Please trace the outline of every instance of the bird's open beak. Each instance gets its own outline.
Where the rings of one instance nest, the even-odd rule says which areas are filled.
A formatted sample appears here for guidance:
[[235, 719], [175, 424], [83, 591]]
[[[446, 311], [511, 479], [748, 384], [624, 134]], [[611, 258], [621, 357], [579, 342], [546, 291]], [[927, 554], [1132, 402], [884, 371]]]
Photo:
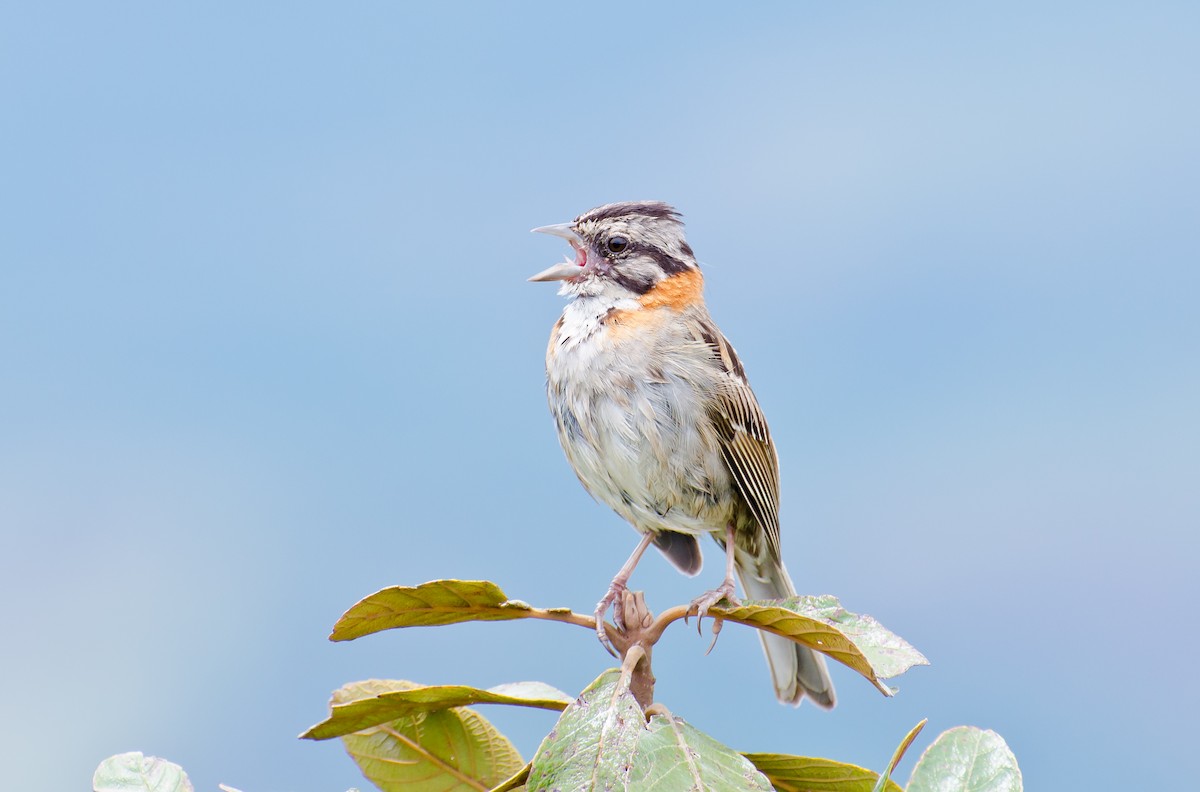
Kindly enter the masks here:
[[573, 229], [571, 223], [565, 223], [540, 227], [532, 229], [532, 233], [543, 233], [560, 237], [567, 240], [575, 251], [577, 257], [575, 261], [566, 261], [558, 263], [532, 276], [527, 280], [534, 282], [565, 280], [579, 276], [587, 263], [587, 250], [584, 239]]

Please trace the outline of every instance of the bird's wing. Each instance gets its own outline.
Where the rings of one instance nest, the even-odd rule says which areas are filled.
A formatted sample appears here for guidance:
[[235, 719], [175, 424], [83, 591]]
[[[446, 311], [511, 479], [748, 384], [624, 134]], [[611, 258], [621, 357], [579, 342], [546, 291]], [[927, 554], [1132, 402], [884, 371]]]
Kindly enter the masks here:
[[778, 518], [780, 495], [778, 460], [765, 418], [745, 375], [743, 367], [732, 346], [711, 321], [706, 317], [697, 326], [697, 339], [707, 344], [721, 369], [721, 375], [709, 406], [709, 416], [716, 430], [722, 455], [741, 495], [753, 516], [764, 532], [768, 550], [774, 558], [780, 558], [780, 531]]

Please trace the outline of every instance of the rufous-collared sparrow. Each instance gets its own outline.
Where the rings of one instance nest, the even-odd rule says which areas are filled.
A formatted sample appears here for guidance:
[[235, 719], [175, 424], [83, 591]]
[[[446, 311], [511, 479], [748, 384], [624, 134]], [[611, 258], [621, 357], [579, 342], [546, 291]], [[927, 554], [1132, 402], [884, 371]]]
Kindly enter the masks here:
[[[779, 599], [796, 595], [780, 556], [778, 459], [768, 428], [737, 354], [710, 317], [703, 298], [703, 279], [677, 211], [659, 201], [606, 204], [580, 215], [573, 222], [533, 229], [568, 240], [576, 255], [532, 277], [530, 281], [562, 281], [560, 294], [570, 299], [550, 336], [546, 357], [548, 399], [564, 452], [587, 491], [628, 520], [643, 537], [596, 607], [598, 633], [608, 646], [602, 620], [651, 542], [684, 574], [697, 575], [702, 563], [698, 536], [712, 535], [726, 552], [726, 573], [722, 584], [692, 603], [701, 616], [722, 598], [734, 598], [734, 570], [750, 599]], [[824, 708], [835, 706], [834, 691], [823, 657], [784, 638], [762, 632], [762, 642], [779, 700], [797, 705], [805, 695]]]

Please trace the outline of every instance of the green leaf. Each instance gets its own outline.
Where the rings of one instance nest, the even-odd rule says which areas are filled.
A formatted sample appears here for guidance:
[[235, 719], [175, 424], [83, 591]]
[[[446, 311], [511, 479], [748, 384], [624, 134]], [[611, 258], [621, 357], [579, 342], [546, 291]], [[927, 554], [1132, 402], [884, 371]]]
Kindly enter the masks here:
[[[478, 713], [468, 708], [453, 708], [434, 711], [414, 711], [390, 721], [342, 737], [347, 750], [367, 779], [385, 792], [444, 792], [488, 789], [506, 780], [520, 769], [524, 762], [512, 744]], [[333, 694], [333, 705], [337, 706], [395, 691], [410, 690], [414, 684], [399, 680], [370, 680], [344, 686]]]
[[959, 726], [942, 733], [924, 752], [913, 771], [908, 786], [908, 792], [1020, 792], [1023, 788], [1022, 776], [1015, 757], [1003, 739], [993, 731], [967, 726]]
[[746, 601], [737, 606], [717, 605], [709, 610], [710, 615], [765, 630], [790, 639], [822, 653], [862, 674], [887, 696], [895, 693], [882, 680], [896, 676], [916, 665], [928, 665], [928, 660], [907, 642], [885, 628], [871, 616], [851, 613], [843, 609], [835, 596], [802, 596], [776, 601]]
[[744, 790], [748, 792], [771, 792], [772, 784], [747, 758], [668, 712], [651, 716], [646, 730], [640, 738], [629, 777], [631, 789], [680, 790]]
[[549, 685], [538, 682], [521, 682], [501, 685], [488, 690], [465, 686], [421, 686], [410, 683], [411, 687], [402, 690], [390, 689], [377, 695], [365, 697], [343, 704], [332, 704], [330, 717], [301, 734], [302, 739], [322, 740], [342, 736], [417, 712], [429, 712], [482, 703], [513, 705], [561, 711], [574, 699]]
[[620, 671], [609, 668], [582, 692], [576, 702], [567, 708], [535, 754], [527, 786], [530, 791], [558, 789], [582, 792], [595, 789], [624, 788], [639, 736], [644, 729], [644, 713], [625, 685], [620, 685]]
[[508, 599], [499, 587], [488, 581], [439, 580], [415, 586], [397, 586], [384, 589], [365, 598], [348, 610], [336, 623], [330, 637], [334, 641], [350, 640], [382, 630], [403, 627], [444, 625], [472, 621], [493, 621], [525, 618], [529, 606]]
[[[867, 769], [826, 759], [777, 754], [748, 753], [744, 755], [759, 771], [763, 773], [778, 792], [873, 792], [880, 775]], [[888, 781], [883, 788], [886, 792], [903, 792], [902, 788], [894, 782]]]
[[585, 689], [576, 702], [569, 706], [535, 755], [527, 783], [528, 790], [566, 790], [579, 791], [649, 788], [664, 791], [701, 789], [765, 792], [771, 788], [766, 779], [744, 757], [691, 727], [688, 723], [667, 713], [652, 715], [649, 724], [618, 670], [610, 668]]
[[193, 787], [186, 774], [180, 766], [161, 758], [144, 756], [141, 752], [131, 752], [111, 756], [101, 762], [94, 774], [93, 781], [94, 792], [193, 792]]

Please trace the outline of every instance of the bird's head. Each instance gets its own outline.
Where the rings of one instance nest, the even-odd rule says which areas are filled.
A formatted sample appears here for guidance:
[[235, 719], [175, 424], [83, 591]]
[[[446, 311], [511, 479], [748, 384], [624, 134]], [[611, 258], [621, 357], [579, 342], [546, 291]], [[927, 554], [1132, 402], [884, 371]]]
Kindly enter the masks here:
[[529, 281], [563, 281], [561, 293], [574, 296], [596, 296], [601, 295], [641, 297], [667, 278], [699, 270], [694, 255], [685, 238], [679, 212], [663, 202], [625, 202], [603, 205], [580, 215], [573, 222], [536, 228], [532, 231], [561, 237], [571, 243], [576, 258], [561, 262], [531, 277]]

